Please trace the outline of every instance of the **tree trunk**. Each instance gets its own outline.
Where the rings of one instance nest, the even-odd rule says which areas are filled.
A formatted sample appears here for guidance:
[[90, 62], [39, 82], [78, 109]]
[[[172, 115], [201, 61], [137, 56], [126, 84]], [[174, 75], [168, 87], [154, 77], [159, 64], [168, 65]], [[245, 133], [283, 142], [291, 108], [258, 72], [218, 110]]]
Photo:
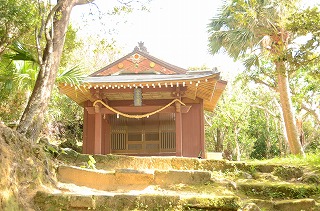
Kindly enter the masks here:
[[284, 62], [275, 62], [276, 66], [278, 82], [278, 91], [280, 95], [280, 102], [282, 110], [283, 116], [284, 121], [290, 150], [293, 154], [299, 154], [305, 156], [304, 152], [299, 140], [297, 128], [295, 122], [295, 118], [293, 110], [292, 102], [291, 102], [289, 85], [288, 76]]
[[240, 128], [237, 128], [236, 124], [234, 127], [234, 132], [235, 136], [234, 140], [236, 145], [236, 148], [234, 150], [236, 156], [236, 160], [239, 161], [241, 160], [241, 158], [240, 145], [238, 139], [238, 135], [240, 131]]
[[279, 127], [279, 131], [281, 135], [279, 143], [279, 147], [281, 154], [282, 158], [283, 157], [289, 153], [291, 153], [288, 150], [288, 140], [287, 133], [285, 125], [284, 117], [282, 108], [277, 99], [275, 99], [273, 100], [275, 104], [279, 111], [280, 119], [279, 123], [280, 123]]
[[223, 150], [223, 136], [220, 128], [217, 128], [216, 130], [217, 136], [216, 140], [215, 152], [222, 152]]
[[[51, 35], [47, 35], [46, 40], [46, 46], [43, 53], [40, 63], [40, 70], [33, 91], [29, 100], [26, 108], [21, 118], [17, 131], [25, 135], [35, 141], [38, 137], [41, 131], [44, 120], [45, 115], [48, 105], [53, 87], [55, 82], [65, 40], [65, 36], [69, 22], [70, 16], [72, 9], [76, 3], [76, 0], [59, 0], [58, 3], [59, 5], [54, 13], [53, 31]], [[46, 29], [46, 33], [50, 33], [50, 28]]]

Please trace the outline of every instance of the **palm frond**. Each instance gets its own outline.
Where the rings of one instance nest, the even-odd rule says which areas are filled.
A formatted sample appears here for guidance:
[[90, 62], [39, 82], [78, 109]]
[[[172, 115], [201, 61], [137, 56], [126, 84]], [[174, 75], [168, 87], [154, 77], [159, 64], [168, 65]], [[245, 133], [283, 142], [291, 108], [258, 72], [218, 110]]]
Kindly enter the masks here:
[[17, 89], [20, 90], [31, 90], [31, 89], [33, 86], [35, 82], [35, 80], [34, 82], [28, 73], [22, 73], [24, 74], [18, 73], [16, 74], [15, 74], [13, 79], [17, 85]]
[[212, 54], [214, 54], [218, 52], [223, 48], [232, 58], [236, 59], [240, 56], [244, 55], [245, 54], [247, 49], [252, 47], [253, 46], [255, 41], [255, 37], [253, 33], [249, 30], [245, 29], [234, 29], [236, 30], [219, 31], [213, 32], [209, 38], [209, 46]]
[[255, 54], [251, 54], [247, 59], [245, 59], [243, 63], [246, 69], [249, 70], [250, 70], [251, 67], [258, 67], [259, 69], [260, 65], [260, 60], [259, 56]]
[[39, 63], [38, 62], [36, 58], [32, 53], [32, 52], [25, 47], [22, 43], [18, 42], [14, 42], [10, 47], [10, 49], [12, 52], [13, 53], [8, 53], [3, 56], [5, 57], [12, 60], [17, 60], [30, 61], [35, 63]]
[[64, 83], [69, 84], [75, 86], [80, 85], [83, 80], [84, 76], [84, 73], [83, 69], [82, 69], [77, 66], [67, 69], [58, 74], [57, 78], [56, 79], [56, 83]]

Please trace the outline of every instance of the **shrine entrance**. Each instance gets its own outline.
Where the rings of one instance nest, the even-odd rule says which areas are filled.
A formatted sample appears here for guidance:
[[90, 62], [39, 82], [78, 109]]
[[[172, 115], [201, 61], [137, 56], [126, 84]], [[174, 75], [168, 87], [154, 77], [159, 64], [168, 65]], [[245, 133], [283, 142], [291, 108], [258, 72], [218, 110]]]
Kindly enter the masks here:
[[111, 142], [111, 153], [114, 154], [154, 155], [176, 153], [176, 140], [175, 117], [175, 113], [159, 113], [146, 118], [138, 119], [122, 117], [123, 116], [111, 115], [109, 117], [109, 121], [111, 128], [111, 136], [110, 138]]

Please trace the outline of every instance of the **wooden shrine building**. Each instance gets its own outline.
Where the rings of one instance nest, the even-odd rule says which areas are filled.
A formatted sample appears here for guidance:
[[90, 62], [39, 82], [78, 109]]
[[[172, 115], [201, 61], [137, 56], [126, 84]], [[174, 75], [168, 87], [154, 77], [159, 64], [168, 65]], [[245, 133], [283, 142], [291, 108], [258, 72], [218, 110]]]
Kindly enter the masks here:
[[60, 84], [60, 91], [84, 108], [83, 141], [83, 153], [92, 154], [117, 154], [149, 156], [173, 156], [196, 157], [201, 153], [204, 158], [205, 154], [204, 111], [213, 111], [226, 85], [226, 81], [221, 80], [218, 71], [189, 71], [170, 64], [152, 56], [147, 52], [145, 47], [139, 43], [140, 47], [136, 47], [131, 53], [85, 78], [83, 84], [77, 87], [66, 84]]

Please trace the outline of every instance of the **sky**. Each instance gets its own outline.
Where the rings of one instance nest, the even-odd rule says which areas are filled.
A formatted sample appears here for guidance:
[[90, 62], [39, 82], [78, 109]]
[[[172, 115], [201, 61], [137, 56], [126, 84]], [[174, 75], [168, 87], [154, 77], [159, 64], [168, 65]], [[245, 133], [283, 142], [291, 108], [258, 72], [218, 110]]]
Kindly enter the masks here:
[[[211, 55], [208, 49], [208, 26], [211, 18], [215, 16], [222, 4], [222, 0], [153, 0], [146, 5], [150, 12], [145, 11], [135, 10], [131, 14], [124, 13], [120, 15], [103, 15], [101, 20], [93, 16], [84, 16], [90, 11], [95, 15], [99, 11], [103, 13], [109, 13], [118, 1], [94, 0], [95, 5], [76, 6], [72, 13], [72, 22], [79, 24], [81, 33], [94, 34], [100, 33], [102, 36], [111, 37], [116, 41], [116, 45], [122, 50], [118, 58], [132, 52], [139, 41], [143, 41], [151, 55], [174, 65], [187, 69], [191, 67], [198, 67], [205, 66], [211, 69], [217, 67], [219, 71], [226, 75], [236, 75], [237, 72], [243, 69], [240, 62], [235, 62], [225, 54]], [[305, 0], [303, 5], [311, 5], [319, 2], [319, 0]]]
[[[87, 33], [97, 32], [103, 27], [106, 33], [111, 30], [118, 45], [122, 50], [122, 56], [132, 52], [139, 41], [143, 41], [151, 55], [174, 65], [184, 68], [205, 66], [209, 68], [217, 67], [222, 70], [225, 69], [238, 69], [239, 65], [225, 55], [220, 55], [212, 56], [208, 50], [208, 25], [212, 17], [217, 13], [217, 9], [221, 6], [221, 0], [152, 0], [147, 6], [150, 11], [135, 11], [131, 13], [113, 17], [109, 15], [105, 16], [105, 26], [96, 26], [98, 20], [86, 23]], [[109, 11], [113, 6], [110, 1], [100, 0], [94, 1], [101, 11]], [[79, 6], [74, 8], [72, 15], [74, 21], [79, 19], [84, 10], [83, 6]], [[91, 10], [95, 12], [96, 8], [91, 6]]]

